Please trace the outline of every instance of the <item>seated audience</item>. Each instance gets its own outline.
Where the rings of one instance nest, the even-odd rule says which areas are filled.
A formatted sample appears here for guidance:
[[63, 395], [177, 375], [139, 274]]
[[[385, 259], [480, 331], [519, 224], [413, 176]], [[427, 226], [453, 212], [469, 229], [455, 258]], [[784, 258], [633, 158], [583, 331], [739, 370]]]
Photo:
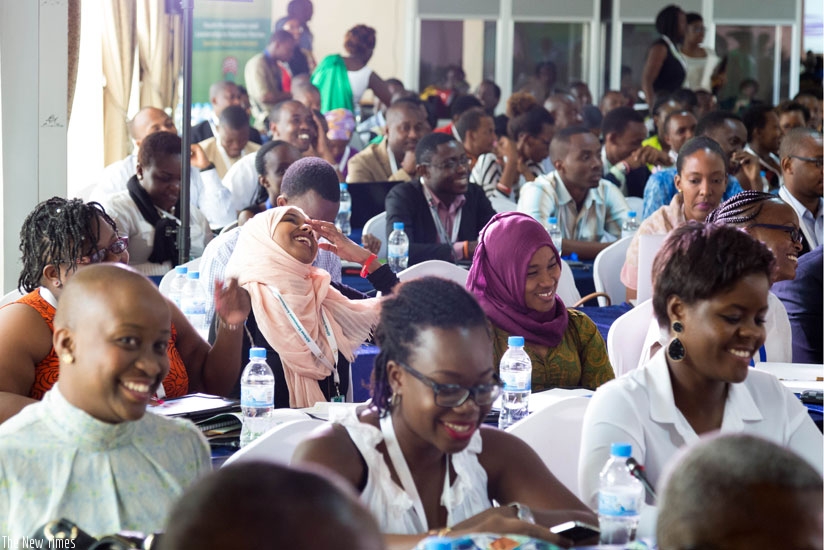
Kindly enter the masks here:
[[643, 197], [644, 188], [651, 172], [647, 165], [665, 164], [669, 162], [665, 153], [650, 146], [641, 146], [647, 135], [647, 131], [642, 115], [630, 107], [618, 107], [605, 114], [602, 126], [602, 133], [604, 140], [601, 156], [603, 164], [603, 178], [617, 185], [625, 196]]
[[824, 162], [824, 147], [821, 134], [814, 130], [801, 128], [790, 130], [782, 140], [779, 153], [784, 179], [783, 183], [777, 195], [793, 208], [797, 214], [803, 238], [801, 254], [824, 244], [824, 200], [822, 196], [824, 189], [824, 172], [821, 167]]
[[621, 226], [629, 209], [618, 187], [603, 179], [599, 141], [584, 127], [570, 127], [557, 134], [551, 143], [551, 156], [554, 160], [556, 171], [526, 184], [522, 190], [518, 204], [518, 211], [527, 213], [548, 229], [550, 217], [556, 217], [563, 234], [563, 249], [566, 254], [576, 253], [582, 259], [593, 259], [597, 253], [621, 236]]
[[822, 548], [822, 478], [820, 473], [796, 454], [765, 439], [743, 434], [730, 434], [708, 438], [698, 442], [686, 451], [670, 469], [661, 496], [657, 525], [657, 543], [659, 548], [681, 549], [694, 548], [747, 548], [753, 550], [765, 550], [777, 548]]
[[384, 140], [371, 144], [349, 160], [347, 182], [354, 183], [392, 181], [407, 181], [415, 177], [415, 164], [414, 153], [419, 140], [431, 131], [422, 102], [416, 98], [401, 98], [394, 101], [386, 111], [386, 127]]
[[794, 128], [807, 128], [810, 118], [810, 111], [803, 105], [794, 101], [787, 100], [776, 106], [776, 112], [779, 117], [779, 126], [783, 134], [785, 134]]
[[[487, 197], [500, 196], [498, 189], [499, 184], [504, 189], [511, 189], [517, 181], [517, 164], [515, 160], [517, 153], [514, 149], [504, 156], [514, 161], [501, 163], [495, 153], [496, 136], [493, 118], [480, 108], [474, 108], [464, 113], [457, 122], [455, 126], [458, 135], [472, 164], [469, 178], [470, 182], [482, 187]], [[499, 145], [503, 147], [509, 147], [514, 143], [508, 139]]]
[[759, 160], [763, 174], [760, 188], [756, 185], [751, 188], [757, 191], [772, 192], [777, 191], [782, 183], [782, 175], [780, 159], [777, 155], [783, 133], [779, 124], [779, 117], [771, 105], [755, 105], [746, 110], [741, 117], [747, 129], [748, 141], [745, 150], [755, 155]]
[[[114, 195], [103, 203], [106, 208], [130, 243], [130, 264], [146, 276], [161, 276], [177, 265], [179, 254], [176, 234], [181, 221], [177, 218], [180, 208], [181, 138], [169, 132], [159, 132], [149, 136], [141, 143], [135, 175], [130, 178], [126, 190]], [[191, 207], [190, 212], [191, 255], [198, 258], [212, 236], [208, 221], [197, 208]]]
[[[758, 161], [754, 156], [743, 151], [746, 140], [746, 129], [738, 116], [722, 111], [716, 111], [705, 116], [698, 123], [695, 129], [695, 137], [707, 137], [718, 143], [725, 154], [727, 170], [727, 184], [722, 200], [726, 200], [742, 190], [742, 185], [738, 180], [749, 182], [751, 178], [758, 177], [759, 171]], [[644, 190], [644, 206], [642, 219], [648, 218], [661, 207], [670, 203], [677, 193], [675, 182], [677, 166], [657, 171], [651, 175]]]
[[266, 118], [275, 105], [290, 98], [290, 76], [283, 64], [287, 63], [292, 56], [296, 45], [294, 37], [288, 32], [282, 29], [274, 32], [264, 50], [247, 61], [244, 68], [244, 81], [248, 91], [251, 104], [255, 127], [260, 131], [264, 131]]
[[619, 107], [623, 107], [628, 106], [626, 99], [620, 91], [614, 90], [608, 90], [603, 95], [599, 104], [599, 109], [604, 117], [609, 112]]
[[345, 33], [344, 47], [348, 55], [344, 56], [337, 54], [328, 55], [320, 62], [312, 75], [311, 81], [321, 92], [321, 111], [324, 113], [332, 109], [341, 108], [354, 112], [358, 109], [361, 97], [368, 88], [387, 105], [391, 102], [391, 94], [386, 83], [368, 64], [372, 56], [376, 43], [376, 33], [374, 28], [364, 25], [356, 25]]
[[528, 215], [516, 212], [497, 213], [481, 232], [466, 287], [478, 300], [490, 322], [493, 346], [493, 365], [499, 365], [501, 357], [507, 349], [509, 336], [524, 336], [526, 344], [524, 348], [532, 361], [532, 392], [538, 392], [557, 387], [583, 387], [594, 389], [614, 377], [604, 342], [596, 326], [585, 314], [567, 308], [557, 294], [562, 267], [560, 257], [546, 230]]
[[247, 117], [247, 125], [249, 129], [249, 141], [258, 144], [262, 143], [260, 132], [249, 125], [248, 120], [249, 115], [244, 106], [240, 87], [234, 82], [223, 80], [214, 83], [210, 86], [209, 95], [212, 108], [209, 118], [192, 127], [191, 138], [191, 143], [198, 143], [216, 135], [220, 116], [226, 107], [234, 105], [243, 107]]
[[[563, 92], [555, 92], [548, 97], [543, 105], [554, 119], [554, 131], [558, 132], [566, 128], [573, 126], [581, 126], [584, 121], [580, 107], [575, 97], [569, 93]], [[542, 162], [542, 169], [544, 174], [548, 174], [554, 170], [553, 161], [550, 154]]]
[[256, 152], [260, 146], [250, 141], [248, 117], [241, 106], [229, 106], [223, 110], [220, 116], [216, 136], [210, 137], [202, 141], [198, 144], [202, 149], [207, 158], [214, 166], [219, 177], [223, 178], [231, 166], [242, 157]]
[[774, 258], [766, 246], [735, 228], [714, 224], [689, 223], [671, 231], [653, 264], [653, 306], [660, 328], [668, 332], [670, 341], [643, 366], [601, 387], [594, 395], [584, 417], [579, 467], [579, 491], [586, 502], [592, 502], [598, 490], [600, 472], [609, 457], [611, 443], [618, 441], [632, 444], [632, 456], [642, 465], [652, 486], [658, 488], [661, 475], [679, 449], [709, 432], [743, 432], [763, 436], [802, 455], [816, 470], [822, 470], [824, 440], [800, 400], [771, 373], [750, 368], [750, 359], [766, 340], [765, 324]]
[[719, 109], [717, 98], [711, 92], [704, 90], [697, 90], [696, 93], [697, 105], [694, 111], [696, 118], [700, 120], [704, 116], [709, 113]]
[[352, 489], [336, 476], [325, 470], [293, 467], [263, 462], [244, 462], [224, 468], [205, 477], [188, 489], [172, 510], [164, 533], [159, 542], [159, 550], [181, 550], [193, 548], [200, 550], [224, 550], [228, 548], [280, 548], [298, 550], [326, 550], [330, 548], [347, 548], [363, 550], [383, 550], [386, 546], [376, 521], [358, 500]]
[[[178, 133], [172, 120], [163, 110], [150, 107], [145, 107], [136, 114], [128, 126], [135, 145], [134, 152], [122, 160], [111, 164], [104, 169], [100, 179], [90, 197], [91, 201], [105, 203], [114, 195], [127, 189], [127, 183], [135, 175], [138, 161], [138, 151], [144, 139], [153, 133], [162, 132]], [[233, 221], [236, 215], [231, 209], [230, 192], [224, 188], [216, 171], [197, 144], [191, 144], [190, 203], [202, 212], [209, 221], [210, 227], [218, 229]]]
[[[341, 235], [331, 223], [309, 219], [301, 209], [293, 206], [284, 206], [271, 209], [253, 218], [240, 229], [237, 243], [226, 267], [227, 277], [237, 277], [240, 285], [249, 292], [257, 329], [277, 354], [277, 361], [269, 363], [278, 378], [282, 370], [286, 388], [276, 383], [276, 406], [283, 406], [283, 401], [288, 399], [288, 406], [295, 408], [309, 407], [328, 400], [342, 400], [349, 388], [349, 363], [353, 360], [354, 352], [369, 336], [377, 320], [377, 304], [375, 300], [351, 300], [330, 285], [330, 273], [312, 266], [319, 248], [315, 232], [335, 243], [336, 237]], [[364, 250], [366, 267], [376, 271], [375, 256]]]
[[[569, 544], [547, 528], [569, 519], [595, 523], [595, 515], [553, 476], [538, 456], [526, 443], [512, 435], [482, 423], [501, 390], [493, 361], [486, 316], [472, 296], [454, 282], [432, 277], [410, 281], [399, 286], [393, 296], [383, 300], [376, 338], [381, 350], [375, 362], [371, 404], [357, 409], [347, 409], [298, 446], [294, 456], [295, 463], [318, 463], [343, 476], [357, 491], [387, 537], [388, 546], [413, 545], [429, 532], [456, 536], [472, 532], [523, 534], [565, 545]], [[518, 506], [492, 506], [492, 499], [500, 503], [518, 502]], [[398, 482], [392, 472], [405, 471]]]
[[80, 270], [66, 283], [54, 322], [54, 344], [60, 363], [60, 380], [43, 397], [42, 401], [27, 407], [0, 426], [0, 464], [5, 482], [0, 485], [0, 529], [11, 542], [31, 535], [48, 521], [66, 517], [94, 537], [126, 530], [150, 532], [160, 531], [175, 500], [189, 484], [210, 469], [209, 447], [197, 428], [189, 421], [146, 413], [146, 407], [170, 369], [167, 353], [171, 318], [168, 304], [149, 280], [128, 268], [111, 265], [95, 265]]
[[456, 98], [452, 103], [450, 107], [450, 111], [451, 119], [447, 125], [434, 129], [433, 132], [451, 135], [460, 142], [461, 138], [455, 127], [457, 122], [463, 114], [472, 109], [482, 109], [483, 106], [480, 100], [473, 95], [463, 95]]
[[[661, 142], [667, 149], [670, 162], [674, 164], [677, 160], [680, 149], [686, 141], [694, 137], [697, 120], [694, 114], [689, 111], [676, 111], [669, 114], [664, 120], [662, 127], [663, 132], [661, 136]], [[657, 166], [656, 169], [661, 170], [665, 166]]]
[[304, 105], [312, 111], [320, 111], [321, 100], [320, 99], [320, 93], [317, 87], [312, 84], [308, 74], [304, 74], [294, 78], [292, 82], [292, 87], [291, 91], [293, 99]]
[[327, 134], [331, 154], [335, 162], [336, 169], [341, 175], [341, 181], [345, 181], [348, 174], [348, 161], [360, 151], [349, 145], [356, 124], [354, 116], [350, 111], [343, 109], [333, 109], [325, 113], [325, 119], [329, 127]]
[[588, 85], [584, 82], [580, 81], [576, 81], [569, 84], [569, 92], [575, 99], [579, 108], [582, 112], [587, 106], [591, 106], [593, 102], [592, 94], [589, 89]]
[[636, 299], [638, 284], [638, 258], [641, 235], [666, 235], [673, 229], [690, 221], [701, 222], [720, 204], [727, 185], [727, 156], [718, 144], [709, 137], [701, 136], [687, 142], [677, 160], [674, 184], [677, 190], [669, 205], [662, 206], [649, 217], [642, 222], [628, 249], [620, 277], [627, 290], [627, 300]]
[[816, 130], [822, 133], [822, 121], [824, 120], [822, 116], [822, 101], [820, 97], [808, 92], [799, 92], [793, 99], [793, 101], [801, 104], [807, 108], [810, 114], [808, 123], [808, 127]]
[[822, 313], [824, 306], [822, 299], [822, 245], [799, 257], [795, 279], [776, 282], [772, 290], [786, 308], [792, 330], [792, 362], [797, 363], [821, 364], [824, 360], [824, 356], [821, 336], [824, 332], [824, 325], [822, 321]]
[[[39, 204], [27, 218], [21, 230], [22, 269], [18, 286], [29, 294], [0, 309], [0, 328], [6, 336], [0, 344], [0, 422], [5, 420], [44, 395], [58, 379], [58, 357], [52, 342], [55, 312], [66, 282], [89, 264], [104, 262], [128, 263], [127, 239], [119, 236], [114, 222], [97, 203], [83, 203], [80, 199], [67, 200], [55, 197]], [[234, 280], [215, 287], [219, 325], [215, 345], [210, 348], [177, 307], [170, 304], [172, 319], [167, 350], [171, 373], [164, 379], [159, 395], [174, 398], [196, 391], [226, 396], [240, 373], [241, 332], [239, 324], [247, 317], [250, 309], [248, 295], [238, 287]]]
[[526, 93], [515, 93], [507, 100], [507, 113], [509, 120], [507, 130], [508, 138], [512, 143], [503, 142], [504, 155], [509, 155], [513, 148], [517, 154], [517, 169], [519, 176], [518, 184], [511, 190], [507, 190], [502, 186], [500, 191], [517, 202], [522, 186], [540, 176], [546, 174], [542, 164], [546, 158], [550, 156], [549, 147], [555, 132], [554, 127], [555, 122], [551, 114], [547, 110], [537, 103], [533, 97]]
[[433, 134], [426, 135], [418, 144], [416, 150], [417, 174], [420, 179], [395, 185], [386, 196], [387, 238], [395, 222], [402, 222], [409, 241], [409, 266], [432, 258], [451, 262], [472, 260], [479, 232], [495, 213], [482, 188], [474, 184], [470, 185], [468, 179], [470, 162], [462, 145], [449, 135]]
[[501, 98], [501, 89], [494, 81], [486, 79], [481, 81], [474, 95], [481, 101], [484, 110], [491, 116], [495, 117], [495, 110]]
[[238, 219], [238, 225], [242, 225], [252, 217], [257, 214], [275, 206], [277, 198], [281, 193], [281, 183], [287, 168], [302, 158], [299, 150], [290, 144], [280, 140], [270, 140], [256, 153], [255, 166], [258, 177], [258, 184], [255, 195], [248, 202], [248, 206], [239, 212]]

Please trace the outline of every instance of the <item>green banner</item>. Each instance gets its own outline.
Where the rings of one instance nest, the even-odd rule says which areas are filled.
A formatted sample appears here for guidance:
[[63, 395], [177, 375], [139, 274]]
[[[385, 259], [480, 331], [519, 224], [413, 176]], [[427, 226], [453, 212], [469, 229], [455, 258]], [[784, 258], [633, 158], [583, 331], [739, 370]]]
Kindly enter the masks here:
[[196, 0], [194, 4], [193, 31], [192, 84], [192, 95], [193, 111], [198, 109], [199, 104], [209, 104], [209, 88], [212, 83], [221, 80], [228, 80], [243, 84], [244, 80], [243, 76], [245, 64], [250, 58], [264, 49], [270, 37], [272, 25], [271, 12], [271, 0]]

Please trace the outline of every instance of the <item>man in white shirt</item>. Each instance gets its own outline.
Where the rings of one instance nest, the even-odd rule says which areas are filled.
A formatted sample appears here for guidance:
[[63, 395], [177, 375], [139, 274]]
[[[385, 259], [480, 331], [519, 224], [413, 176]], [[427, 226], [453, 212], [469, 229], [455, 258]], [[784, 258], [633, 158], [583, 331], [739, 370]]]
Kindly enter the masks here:
[[[104, 169], [99, 181], [90, 197], [91, 201], [105, 203], [114, 195], [125, 190], [128, 180], [136, 174], [137, 152], [141, 143], [148, 135], [161, 131], [178, 133], [172, 120], [163, 110], [152, 107], [145, 107], [138, 112], [129, 124], [129, 129], [135, 145], [134, 152], [122, 160], [111, 164]], [[236, 215], [231, 209], [231, 198], [229, 193], [221, 184], [219, 177], [200, 147], [193, 143], [190, 178], [190, 202], [205, 215], [213, 229], [221, 228], [234, 220]], [[202, 172], [197, 166], [203, 167]]]
[[517, 211], [527, 213], [548, 228], [548, 219], [555, 216], [563, 234], [563, 253], [576, 253], [580, 259], [592, 259], [604, 248], [621, 236], [621, 225], [629, 209], [619, 187], [602, 178], [601, 146], [598, 139], [583, 127], [570, 127], [557, 134], [551, 144], [550, 155], [554, 160], [555, 171], [525, 184], [521, 191]]
[[796, 211], [803, 236], [801, 255], [824, 243], [824, 200], [821, 195], [824, 188], [824, 172], [821, 167], [824, 160], [822, 134], [810, 128], [794, 128], [787, 133], [782, 140], [779, 152], [784, 179], [778, 195]]

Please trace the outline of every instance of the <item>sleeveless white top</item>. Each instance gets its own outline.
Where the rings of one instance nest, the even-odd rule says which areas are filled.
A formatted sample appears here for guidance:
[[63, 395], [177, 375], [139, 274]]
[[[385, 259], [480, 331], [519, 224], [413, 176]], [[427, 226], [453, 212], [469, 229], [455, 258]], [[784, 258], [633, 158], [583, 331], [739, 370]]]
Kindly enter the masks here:
[[369, 85], [370, 76], [373, 72], [371, 68], [366, 65], [357, 71], [347, 71], [347, 73], [353, 98], [353, 103], [356, 107]]
[[[330, 420], [344, 426], [363, 458], [368, 468], [366, 485], [361, 494], [360, 499], [377, 520], [382, 532], [389, 534], [419, 534], [413, 500], [392, 478], [389, 468], [377, 446], [384, 440], [380, 428], [359, 421], [355, 409], [340, 411], [333, 410]], [[440, 504], [447, 508], [447, 526], [452, 526], [485, 510], [492, 506], [487, 493], [487, 475], [477, 458], [482, 449], [482, 439], [478, 430], [473, 435], [467, 448], [449, 457], [457, 476], [450, 487], [444, 489]]]

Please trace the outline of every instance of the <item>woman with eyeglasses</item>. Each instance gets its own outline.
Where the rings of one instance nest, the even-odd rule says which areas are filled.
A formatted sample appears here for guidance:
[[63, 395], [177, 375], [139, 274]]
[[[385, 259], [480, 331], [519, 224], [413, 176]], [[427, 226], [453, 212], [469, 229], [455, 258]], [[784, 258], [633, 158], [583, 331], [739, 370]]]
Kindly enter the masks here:
[[822, 472], [822, 436], [798, 398], [770, 373], [750, 368], [750, 361], [768, 337], [765, 323], [771, 305], [768, 297], [777, 264], [767, 246], [736, 228], [718, 224], [692, 222], [672, 230], [653, 262], [653, 307], [660, 331], [668, 336], [666, 344], [642, 368], [638, 368], [602, 386], [593, 397], [584, 417], [578, 473], [580, 493], [586, 502], [594, 502], [599, 487], [599, 473], [609, 457], [612, 442], [630, 442], [634, 459], [643, 466], [650, 484], [657, 489], [663, 472], [679, 450], [711, 432], [742, 432], [763, 437], [793, 451], [809, 462], [817, 471]]
[[557, 294], [562, 266], [557, 250], [547, 232], [540, 223], [527, 214], [516, 212], [506, 212], [495, 215], [481, 232], [466, 287], [474, 294], [489, 319], [493, 344], [493, 364], [497, 367], [506, 349], [509, 336], [525, 336], [525, 350], [532, 360], [532, 391], [537, 392], [556, 387], [583, 387], [594, 389], [615, 377], [604, 341], [593, 322], [585, 314], [567, 308]]
[[[86, 265], [104, 262], [129, 263], [128, 240], [118, 234], [117, 226], [99, 203], [55, 197], [39, 204], [24, 222], [20, 236], [23, 268], [17, 286], [28, 293], [17, 301], [0, 308], [0, 379], [0, 423], [27, 405], [40, 399], [57, 382], [59, 362], [52, 344], [53, 320], [65, 282]], [[216, 298], [219, 318], [217, 338], [213, 347], [204, 341], [177, 307], [169, 303], [172, 316], [171, 336], [167, 352], [171, 367], [162, 385], [164, 396], [175, 397], [198, 391], [223, 395], [229, 393], [239, 374], [242, 337], [241, 325], [250, 311], [249, 297], [233, 280], [218, 289]]]
[[[341, 475], [357, 490], [387, 536], [388, 546], [412, 547], [428, 533], [454, 536], [474, 532], [513, 533], [568, 544], [546, 528], [573, 519], [595, 524], [596, 516], [554, 477], [534, 451], [523, 440], [482, 423], [502, 388], [492, 360], [492, 346], [484, 313], [475, 299], [456, 283], [426, 276], [397, 286], [393, 295], [383, 300], [375, 336], [381, 350], [375, 362], [370, 402], [363, 407], [342, 412], [297, 448], [293, 461], [318, 463]], [[492, 500], [502, 504], [493, 508]]]

